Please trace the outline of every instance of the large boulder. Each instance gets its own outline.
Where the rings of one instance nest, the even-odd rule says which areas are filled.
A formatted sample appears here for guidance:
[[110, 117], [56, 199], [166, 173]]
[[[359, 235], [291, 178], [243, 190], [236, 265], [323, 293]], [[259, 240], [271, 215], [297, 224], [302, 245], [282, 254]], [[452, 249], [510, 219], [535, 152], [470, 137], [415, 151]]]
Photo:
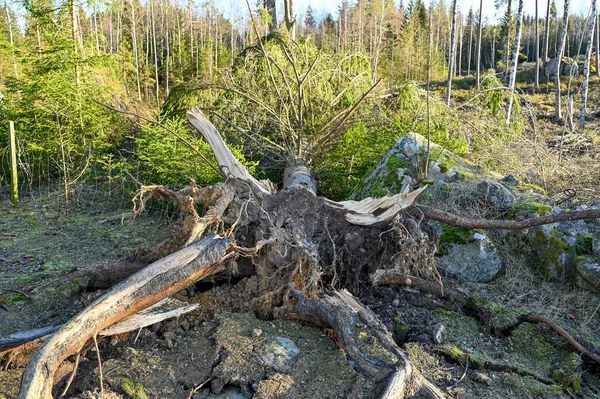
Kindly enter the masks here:
[[[402, 192], [405, 188], [414, 184], [417, 176], [424, 174], [427, 157], [428, 142], [426, 138], [416, 133], [411, 132], [404, 135], [391, 147], [377, 164], [373, 171], [353, 193], [351, 199], [362, 199], [368, 197], [377, 197]], [[432, 142], [430, 143], [428, 173], [429, 181], [454, 181], [461, 178], [468, 178], [472, 179], [481, 174], [481, 168], [471, 163], [457, 155]]]

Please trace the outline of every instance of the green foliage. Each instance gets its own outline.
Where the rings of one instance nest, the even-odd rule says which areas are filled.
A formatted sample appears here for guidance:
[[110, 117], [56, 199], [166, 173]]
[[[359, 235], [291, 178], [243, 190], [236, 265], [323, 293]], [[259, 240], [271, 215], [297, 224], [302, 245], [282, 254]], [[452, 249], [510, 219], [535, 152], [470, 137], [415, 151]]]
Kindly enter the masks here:
[[[220, 176], [190, 148], [174, 136], [159, 126], [143, 127], [137, 135], [133, 137], [136, 147], [135, 153], [140, 163], [140, 173], [142, 181], [160, 184], [170, 184], [176, 186], [188, 185], [191, 180], [201, 184], [213, 184], [221, 180]], [[186, 120], [181, 119], [171, 119], [164, 121], [165, 125], [183, 137], [210, 160], [213, 165], [217, 165], [209, 145], [201, 138], [193, 134]], [[248, 168], [251, 173], [254, 171], [255, 163], [245, 161], [240, 146], [229, 146], [236, 157]]]
[[385, 153], [395, 142], [399, 136], [399, 131], [392, 126], [381, 126], [370, 128], [363, 124], [359, 124], [347, 130], [336, 147], [331, 151], [325, 154], [321, 161], [318, 176], [320, 182], [319, 187], [322, 193], [330, 198], [337, 199], [346, 199], [352, 192], [355, 186], [361, 182]]

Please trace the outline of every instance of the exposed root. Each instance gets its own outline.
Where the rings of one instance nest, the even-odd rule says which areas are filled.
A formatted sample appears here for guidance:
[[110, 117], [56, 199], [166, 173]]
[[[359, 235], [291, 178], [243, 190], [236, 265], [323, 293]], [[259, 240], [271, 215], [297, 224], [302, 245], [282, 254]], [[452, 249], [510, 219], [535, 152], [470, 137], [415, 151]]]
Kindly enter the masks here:
[[295, 301], [295, 311], [288, 312], [288, 317], [298, 318], [323, 327], [333, 328], [338, 337], [338, 341], [346, 352], [350, 362], [362, 373], [374, 379], [383, 386], [380, 398], [406, 398], [418, 393], [430, 398], [444, 398], [445, 396], [438, 388], [426, 381], [412, 365], [408, 358], [396, 345], [389, 331], [372, 311], [364, 306], [346, 290], [336, 291], [319, 299], [310, 299], [290, 284], [289, 289]]
[[[225, 212], [234, 199], [234, 192], [231, 186], [222, 183], [212, 186], [200, 188], [193, 184], [179, 191], [173, 191], [163, 186], [142, 186], [134, 198], [134, 217], [145, 211], [146, 203], [152, 198], [164, 199], [172, 202], [179, 210], [183, 219], [179, 227], [175, 229], [171, 235], [161, 243], [139, 250], [136, 254], [136, 259], [143, 262], [151, 263], [192, 243], [200, 237], [212, 226], [220, 222]], [[206, 213], [201, 218], [196, 209], [197, 205], [207, 207]]]

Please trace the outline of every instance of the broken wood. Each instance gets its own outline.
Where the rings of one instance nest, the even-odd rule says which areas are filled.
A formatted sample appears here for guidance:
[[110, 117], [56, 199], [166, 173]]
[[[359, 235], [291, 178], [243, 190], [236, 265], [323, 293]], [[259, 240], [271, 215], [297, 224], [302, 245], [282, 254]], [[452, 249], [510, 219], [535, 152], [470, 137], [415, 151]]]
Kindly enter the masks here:
[[219, 272], [225, 270], [226, 251], [231, 240], [219, 237], [213, 234], [148, 266], [116, 286], [81, 312], [54, 334], [35, 354], [25, 370], [18, 399], [29, 399], [33, 398], [48, 399], [52, 397], [51, 393], [55, 371], [63, 360], [70, 355], [78, 352], [87, 341], [94, 337], [105, 328], [172, 295], [192, 283]]
[[436, 399], [446, 397], [441, 391], [428, 381], [413, 367], [409, 359], [396, 345], [391, 334], [375, 314], [369, 309], [364, 306], [346, 290], [337, 291], [318, 299], [310, 299], [290, 284], [289, 289], [295, 301], [295, 312], [287, 313], [291, 317], [301, 319], [317, 325], [332, 328], [336, 334], [347, 355], [359, 371], [380, 383], [384, 385], [380, 399], [398, 399], [410, 397], [417, 393], [423, 396]]

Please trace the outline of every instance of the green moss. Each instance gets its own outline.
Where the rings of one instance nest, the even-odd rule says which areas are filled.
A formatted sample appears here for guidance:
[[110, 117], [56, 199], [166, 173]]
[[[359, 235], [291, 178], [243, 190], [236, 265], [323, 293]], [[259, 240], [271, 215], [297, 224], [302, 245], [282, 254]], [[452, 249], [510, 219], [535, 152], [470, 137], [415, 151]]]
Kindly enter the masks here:
[[593, 250], [592, 235], [586, 234], [578, 234], [576, 241], [576, 251], [578, 255], [593, 255]]
[[509, 210], [508, 215], [512, 217], [519, 215], [530, 216], [536, 214], [540, 216], [544, 216], [552, 211], [552, 207], [548, 205], [540, 203], [534, 202], [529, 202], [527, 203], [517, 203]]
[[533, 191], [534, 192], [540, 194], [544, 196], [547, 196], [547, 194], [545, 190], [541, 187], [533, 184], [529, 184], [525, 183], [519, 186], [520, 188]]
[[421, 183], [421, 185], [430, 185], [434, 184], [434, 180], [423, 180], [419, 183]]
[[79, 292], [87, 286], [88, 280], [87, 278], [76, 278], [71, 281], [60, 286], [56, 290], [56, 291], [66, 296], [70, 296]]
[[394, 326], [394, 332], [398, 334], [400, 334], [410, 329], [410, 325], [407, 324], [403, 325], [398, 325], [398, 324]]
[[130, 399], [148, 399], [143, 387], [141, 384], [132, 382], [132, 381], [124, 377], [121, 381], [121, 388], [125, 394], [129, 396]]
[[439, 322], [445, 325], [448, 334], [447, 339], [448, 341], [457, 343], [459, 342], [471, 345], [478, 340], [480, 335], [483, 331], [482, 327], [474, 318], [461, 315], [455, 312], [448, 311], [441, 309], [436, 309], [433, 313], [434, 318]]
[[566, 252], [572, 251], [571, 247], [570, 247], [556, 230], [551, 231], [550, 237], [546, 236], [543, 231], [538, 230], [535, 235], [531, 243], [531, 247], [534, 252], [535, 256], [533, 260], [534, 268], [540, 273], [542, 277], [546, 279], [554, 277], [558, 274], [560, 266], [560, 257]]
[[448, 253], [452, 246], [456, 245], [465, 244], [473, 241], [473, 230], [460, 227], [451, 226], [446, 224], [442, 224], [442, 228], [443, 234], [439, 237], [440, 245], [440, 252], [442, 255]]
[[460, 176], [467, 180], [476, 180], [477, 178], [478, 177], [474, 174], [466, 171], [460, 170], [459, 169], [458, 173]]
[[387, 167], [388, 171], [392, 171], [399, 168], [406, 169], [410, 168], [411, 166], [406, 160], [395, 155], [391, 155], [389, 159], [388, 158]]
[[479, 301], [478, 306], [484, 313], [483, 317], [486, 321], [487, 325], [493, 334], [498, 334], [505, 331], [518, 324], [519, 318], [523, 315], [528, 313], [527, 309], [516, 307], [511, 307], [495, 302]]
[[525, 399], [551, 398], [562, 397], [563, 390], [560, 386], [554, 385], [547, 385], [529, 376], [524, 377], [517, 374], [502, 373], [502, 382], [505, 388], [509, 390], [513, 397]]

